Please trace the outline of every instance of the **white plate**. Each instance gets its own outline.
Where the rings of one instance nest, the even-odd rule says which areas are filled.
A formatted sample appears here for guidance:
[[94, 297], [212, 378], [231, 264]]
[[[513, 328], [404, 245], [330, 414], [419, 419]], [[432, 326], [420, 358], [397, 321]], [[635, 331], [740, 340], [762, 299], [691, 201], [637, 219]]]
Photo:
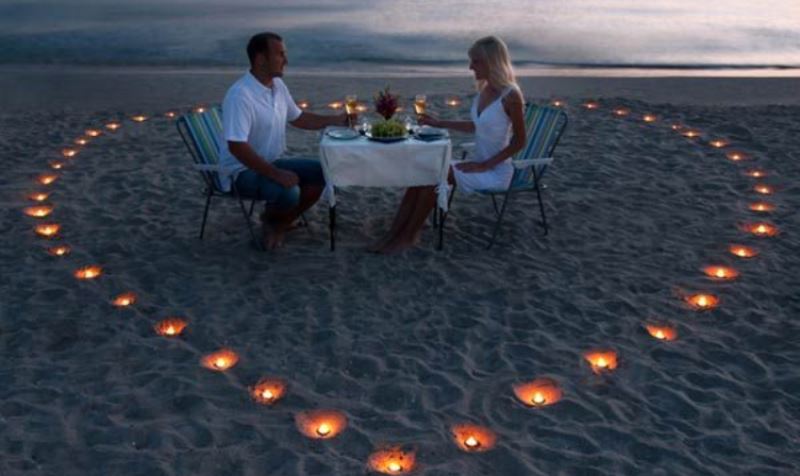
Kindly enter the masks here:
[[343, 140], [349, 140], [354, 139], [360, 136], [358, 132], [352, 129], [344, 127], [332, 127], [327, 129], [325, 133], [328, 136], [334, 139]]

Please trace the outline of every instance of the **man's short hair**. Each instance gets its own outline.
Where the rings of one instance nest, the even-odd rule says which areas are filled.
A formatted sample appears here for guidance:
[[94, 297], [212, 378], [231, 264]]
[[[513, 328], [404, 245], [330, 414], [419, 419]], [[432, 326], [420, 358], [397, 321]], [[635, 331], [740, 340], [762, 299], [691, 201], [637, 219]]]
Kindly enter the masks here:
[[269, 50], [269, 40], [283, 41], [282, 37], [275, 33], [269, 32], [262, 32], [251, 37], [247, 46], [247, 53], [251, 66], [253, 65], [257, 54], [268, 54]]

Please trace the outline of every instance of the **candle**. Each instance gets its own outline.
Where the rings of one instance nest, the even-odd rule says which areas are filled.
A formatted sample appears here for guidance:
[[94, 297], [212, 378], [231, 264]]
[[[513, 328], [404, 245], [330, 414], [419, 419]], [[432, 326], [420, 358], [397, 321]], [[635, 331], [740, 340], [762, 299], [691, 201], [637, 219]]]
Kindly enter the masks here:
[[295, 418], [296, 424], [299, 431], [306, 436], [310, 438], [321, 439], [330, 439], [335, 437], [343, 431], [347, 425], [347, 418], [343, 413], [333, 410], [312, 410], [298, 413]]
[[[224, 348], [206, 355], [201, 360], [201, 365], [207, 369], [220, 372], [228, 370], [237, 364], [239, 359], [238, 355], [234, 351]], [[178, 335], [179, 331], [174, 334], [171, 335]], [[166, 333], [161, 335], [169, 336]]]
[[726, 153], [727, 160], [728, 159], [732, 161], [737, 162], [744, 160], [745, 160], [750, 157], [749, 156], [743, 152], [739, 151], [730, 151]]
[[79, 137], [74, 140], [74, 143], [81, 146], [86, 145], [89, 143], [89, 139], [85, 137]]
[[464, 451], [469, 452], [482, 452], [490, 450], [495, 446], [497, 438], [496, 434], [488, 428], [476, 425], [468, 424], [460, 424], [452, 427], [452, 431], [453, 439], [457, 446]]
[[148, 117], [144, 115], [136, 115], [131, 117], [132, 120], [139, 123], [144, 122], [148, 119]]
[[368, 111], [368, 106], [362, 103], [358, 103], [356, 106], [356, 111], [363, 113]]
[[739, 275], [738, 271], [730, 267], [714, 265], [715, 266], [708, 266], [703, 268], [703, 271], [708, 277], [719, 280], [725, 280], [727, 281], [736, 279]]
[[38, 202], [42, 202], [46, 201], [50, 194], [48, 193], [43, 192], [39, 192], [37, 193], [33, 193], [29, 195], [28, 194], [28, 199], [32, 201]]
[[583, 104], [583, 107], [589, 110], [594, 110], [599, 108], [599, 104], [596, 102], [590, 101]]
[[773, 225], [769, 223], [761, 222], [746, 225], [745, 228], [746, 230], [754, 235], [761, 237], [769, 237], [774, 236], [778, 233], [778, 229]]
[[710, 145], [715, 148], [722, 148], [730, 144], [729, 143], [729, 142], [725, 140], [721, 139], [716, 139], [709, 142]]
[[712, 309], [718, 306], [719, 302], [719, 298], [713, 295], [704, 293], [700, 293], [686, 296], [685, 300], [689, 305], [689, 306], [696, 310], [705, 310]]
[[551, 100], [551, 105], [555, 107], [560, 107], [564, 106], [564, 102], [560, 100], [553, 100], [552, 102]]
[[368, 467], [373, 471], [385, 474], [404, 474], [414, 470], [416, 463], [416, 455], [414, 451], [410, 449], [404, 449], [398, 445], [393, 447], [387, 447], [373, 452], [368, 459]]
[[61, 150], [61, 154], [66, 158], [71, 158], [77, 155], [78, 151], [75, 149], [69, 148], [65, 148]]
[[523, 404], [533, 407], [541, 407], [551, 405], [557, 403], [562, 397], [562, 391], [557, 381], [551, 378], [541, 377], [528, 382], [513, 384], [513, 390], [515, 395]]
[[48, 253], [54, 256], [64, 256], [70, 253], [71, 251], [70, 247], [66, 245], [61, 245], [57, 246], [48, 248]]
[[671, 125], [671, 129], [675, 131], [678, 131], [683, 129], [684, 127], [683, 125], [678, 123], [675, 123]]
[[172, 111], [168, 111], [164, 114], [166, 118], [173, 119], [177, 116], [176, 112]]
[[107, 124], [105, 126], [108, 130], [115, 131], [121, 127], [121, 124], [120, 124], [116, 122], [111, 122]]
[[[186, 319], [179, 317], [168, 317], [158, 322], [154, 325], [154, 330], [158, 335], [166, 337], [175, 337], [180, 336], [188, 325], [188, 323]], [[215, 369], [218, 369], [227, 364], [226, 357], [218, 355], [208, 361], [214, 364]], [[235, 360], [239, 360], [237, 356]], [[236, 363], [234, 362], [229, 367]]]
[[622, 117], [627, 116], [630, 112], [630, 110], [626, 108], [617, 108], [613, 110], [613, 114], [618, 117]]
[[657, 121], [657, 117], [655, 115], [651, 114], [644, 114], [642, 118], [644, 122], [648, 123], [652, 123]]
[[310, 106], [310, 102], [306, 100], [301, 100], [297, 102], [298, 107], [301, 109], [305, 110], [309, 108]]
[[698, 130], [690, 129], [685, 131], [681, 133], [683, 136], [691, 139], [699, 137], [701, 134]]
[[51, 168], [55, 170], [59, 170], [63, 168], [64, 164], [61, 162], [57, 161], [53, 161], [49, 164]]
[[753, 189], [756, 192], [763, 195], [771, 195], [774, 191], [774, 189], [768, 185], [764, 184], [756, 184]]
[[671, 326], [667, 325], [651, 324], [646, 324], [645, 326], [649, 334], [656, 339], [660, 340], [671, 341], [675, 340], [677, 337], [677, 332], [675, 328]]
[[52, 224], [43, 224], [35, 226], [35, 231], [37, 235], [44, 237], [50, 238], [56, 236], [61, 228], [60, 225], [51, 223]]
[[[455, 97], [451, 97], [446, 100], [446, 105], [454, 108], [460, 106], [461, 102], [460, 98], [453, 96]], [[561, 102], [557, 101], [555, 101], [559, 103]]]
[[250, 388], [250, 394], [255, 402], [265, 405], [272, 405], [282, 398], [286, 391], [287, 384], [284, 380], [277, 378], [261, 378], [254, 386]]
[[126, 307], [133, 305], [136, 301], [136, 297], [137, 298], [135, 294], [131, 292], [127, 292], [117, 295], [112, 302], [113, 306], [121, 308]]
[[28, 207], [24, 208], [24, 213], [28, 216], [37, 218], [41, 218], [49, 216], [53, 210], [53, 206], [43, 205], [38, 206]]
[[751, 247], [740, 245], [730, 245], [729, 248], [729, 252], [734, 255], [740, 258], [747, 259], [752, 258], [758, 255], [758, 251]]
[[611, 371], [617, 368], [618, 362], [617, 353], [612, 350], [592, 350], [584, 353], [584, 358], [590, 365], [593, 371], [597, 374]]
[[762, 170], [758, 169], [752, 169], [745, 172], [745, 173], [748, 177], [755, 178], [762, 178], [767, 176], [766, 172]]
[[766, 202], [757, 202], [749, 204], [749, 210], [757, 212], [768, 213], [774, 211], [775, 207], [774, 205]]
[[88, 266], [82, 267], [73, 272], [75, 277], [80, 280], [89, 280], [97, 278], [102, 275], [102, 267], [95, 265]]
[[102, 131], [97, 129], [87, 129], [84, 134], [90, 137], [97, 137], [101, 135], [102, 133]]
[[343, 107], [343, 103], [339, 101], [335, 101], [328, 104], [328, 107], [335, 110], [341, 109]]
[[199, 114], [206, 112], [206, 108], [203, 106], [199, 106], [194, 109], [195, 114], [196, 113], [200, 113]]

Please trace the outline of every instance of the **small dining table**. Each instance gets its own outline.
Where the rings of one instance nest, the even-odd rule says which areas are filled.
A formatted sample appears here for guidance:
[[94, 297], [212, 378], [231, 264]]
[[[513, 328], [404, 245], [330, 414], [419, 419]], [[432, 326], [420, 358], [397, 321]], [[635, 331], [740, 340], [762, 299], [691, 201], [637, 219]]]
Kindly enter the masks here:
[[329, 206], [330, 250], [335, 250], [336, 234], [336, 188], [353, 186], [386, 188], [395, 187], [436, 186], [437, 202], [434, 221], [439, 233], [438, 250], [443, 248], [443, 227], [448, 208], [448, 176], [452, 154], [452, 144], [448, 135], [422, 138], [412, 135], [400, 140], [373, 138], [362, 135], [334, 133], [342, 131], [330, 127], [322, 135], [319, 148], [320, 161], [326, 182], [323, 198]]

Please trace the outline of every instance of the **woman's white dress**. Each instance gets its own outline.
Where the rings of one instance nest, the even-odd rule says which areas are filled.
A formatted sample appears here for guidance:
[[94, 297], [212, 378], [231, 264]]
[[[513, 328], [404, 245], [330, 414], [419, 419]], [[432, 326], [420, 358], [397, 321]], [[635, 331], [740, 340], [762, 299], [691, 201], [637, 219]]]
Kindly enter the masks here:
[[[491, 158], [510, 143], [512, 132], [511, 121], [503, 106], [503, 98], [512, 91], [513, 87], [509, 86], [502, 92], [500, 96], [487, 106], [478, 115], [478, 106], [480, 94], [476, 95], [471, 108], [471, 118], [475, 126], [475, 149], [469, 161], [482, 162]], [[514, 171], [513, 166], [509, 158], [487, 171], [475, 173], [465, 173], [453, 167], [454, 176], [459, 190], [465, 193], [472, 193], [477, 190], [496, 189], [506, 189], [510, 183]]]

